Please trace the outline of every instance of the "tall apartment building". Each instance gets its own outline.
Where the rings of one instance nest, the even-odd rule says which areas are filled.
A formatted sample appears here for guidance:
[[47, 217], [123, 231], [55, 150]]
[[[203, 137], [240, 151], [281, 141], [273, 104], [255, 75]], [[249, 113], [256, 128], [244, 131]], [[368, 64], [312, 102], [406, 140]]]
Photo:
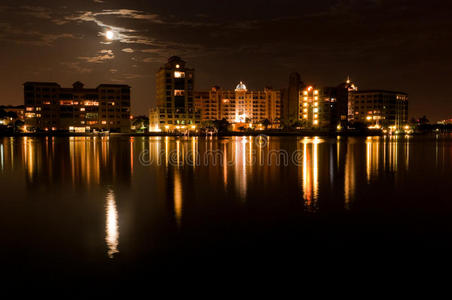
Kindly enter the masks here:
[[150, 131], [155, 131], [189, 130], [195, 130], [200, 124], [200, 112], [195, 109], [193, 93], [195, 80], [194, 76], [195, 70], [186, 67], [186, 62], [179, 57], [173, 55], [165, 65], [160, 68], [156, 75], [156, 96], [157, 106], [151, 110], [149, 115], [150, 121]]
[[25, 121], [25, 126], [27, 131], [61, 131], [84, 132], [93, 130], [119, 132], [128, 132], [130, 128], [130, 86], [124, 85], [101, 84], [96, 88], [85, 88], [81, 82], [75, 82], [72, 88], [62, 88], [59, 84], [52, 82], [25, 82], [24, 87]]
[[349, 97], [350, 93], [358, 91], [358, 86], [353, 83], [350, 78], [347, 78], [346, 82], [345, 82], [334, 88], [332, 88], [332, 97], [336, 99], [336, 104], [335, 104], [333, 120], [332, 121], [343, 128], [347, 127], [348, 121], [348, 105]]
[[300, 91], [299, 96], [300, 99], [299, 104], [299, 119], [305, 128], [321, 128], [330, 127], [332, 124], [332, 120], [336, 103], [336, 100], [333, 95], [333, 91], [327, 88], [321, 89], [317, 89], [312, 86], [308, 86], [308, 87]]
[[408, 94], [402, 92], [398, 92], [379, 90], [365, 90], [367, 91], [351, 92], [349, 96], [349, 122], [360, 122], [374, 128], [387, 128], [393, 126], [399, 128], [406, 125], [408, 122]]
[[210, 91], [205, 91], [195, 92], [195, 107], [201, 111], [201, 120], [204, 122], [225, 119], [232, 124], [261, 124], [267, 119], [272, 127], [279, 127], [281, 115], [281, 92], [267, 87], [263, 90], [253, 91], [249, 91], [244, 83], [240, 81], [235, 90], [223, 90], [217, 86], [213, 87]]
[[281, 119], [282, 123], [286, 126], [291, 126], [299, 120], [299, 111], [300, 99], [299, 95], [301, 90], [305, 89], [305, 86], [301, 78], [299, 73], [294, 72], [290, 74], [289, 79], [289, 85], [287, 89], [282, 90], [282, 102]]

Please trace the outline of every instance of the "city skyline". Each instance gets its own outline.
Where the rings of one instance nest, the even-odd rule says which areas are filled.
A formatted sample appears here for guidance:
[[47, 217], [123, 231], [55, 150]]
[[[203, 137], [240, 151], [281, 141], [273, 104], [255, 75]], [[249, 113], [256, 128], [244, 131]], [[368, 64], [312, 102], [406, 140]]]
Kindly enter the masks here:
[[418, 1], [325, 1], [313, 3], [302, 1], [270, 1], [264, 7], [258, 1], [217, 3], [197, 0], [198, 4], [179, 2], [171, 4], [155, 3], [151, 5], [127, 1], [59, 1], [57, 5], [49, 1], [7, 1], [0, 5], [0, 10], [5, 17], [1, 24], [0, 53], [5, 58], [5, 66], [0, 72], [0, 79], [4, 84], [4, 96], [0, 105], [19, 105], [23, 103], [23, 83], [27, 81], [55, 81], [67, 86], [78, 80], [91, 87], [99, 82], [129, 84], [132, 88], [132, 113], [144, 115], [156, 104], [154, 83], [157, 70], [170, 56], [177, 55], [187, 60], [189, 67], [197, 70], [196, 90], [206, 90], [216, 84], [230, 90], [243, 80], [252, 91], [269, 85], [276, 89], [287, 88], [289, 74], [294, 71], [300, 72], [303, 82], [324, 86], [336, 86], [349, 75], [362, 89], [402, 90], [410, 95], [410, 118], [427, 115], [432, 122], [450, 118], [452, 107], [447, 90], [448, 66], [451, 60], [446, 50], [450, 44], [450, 34], [447, 29], [450, 21], [441, 1], [434, 1], [435, 5], [424, 6]]

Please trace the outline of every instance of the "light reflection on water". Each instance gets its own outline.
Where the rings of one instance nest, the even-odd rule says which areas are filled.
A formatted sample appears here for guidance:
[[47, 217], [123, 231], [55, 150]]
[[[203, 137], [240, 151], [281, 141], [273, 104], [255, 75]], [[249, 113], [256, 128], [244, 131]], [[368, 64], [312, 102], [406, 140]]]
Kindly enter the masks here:
[[[201, 138], [143, 137], [126, 138], [100, 137], [40, 138], [0, 138], [0, 179], [13, 190], [25, 186], [28, 198], [22, 200], [36, 199], [48, 206], [53, 206], [50, 199], [62, 191], [64, 196], [80, 202], [80, 209], [94, 209], [88, 205], [101, 199], [105, 206], [99, 215], [105, 216], [105, 237], [100, 239], [106, 244], [108, 256], [113, 258], [119, 249], [119, 216], [123, 208], [132, 211], [135, 217], [146, 219], [152, 213], [181, 229], [187, 224], [210, 214], [221, 215], [226, 211], [232, 211], [238, 214], [244, 209], [252, 208], [256, 211], [267, 206], [269, 211], [276, 209], [288, 214], [294, 214], [293, 203], [299, 203], [300, 213], [316, 214], [331, 210], [352, 211], [368, 202], [378, 206], [377, 196], [383, 189], [393, 194], [398, 188], [409, 194], [406, 185], [422, 186], [422, 176], [440, 181], [450, 175], [452, 163], [452, 139], [444, 137], [433, 138], [403, 137], [322, 138], [271, 137], [263, 143], [261, 137]], [[282, 149], [289, 153], [300, 152], [296, 162], [290, 161], [287, 165], [275, 163], [278, 159], [275, 155], [268, 159], [269, 152]], [[209, 151], [222, 152], [215, 164], [207, 164], [203, 155]], [[147, 151], [147, 155], [153, 163], [144, 166], [140, 160], [142, 151]], [[124, 226], [121, 225], [121, 237], [126, 236]], [[124, 204], [126, 208], [118, 207], [118, 203]], [[150, 206], [156, 204], [153, 209], [146, 210]], [[192, 164], [187, 163], [190, 157]]]
[[108, 251], [107, 252], [109, 258], [114, 258], [114, 255], [119, 252], [118, 248], [119, 242], [119, 229], [118, 212], [116, 204], [115, 196], [113, 190], [108, 190], [106, 198], [106, 203], [105, 207], [106, 211], [106, 227], [105, 231], [106, 233], [105, 239], [107, 246]]

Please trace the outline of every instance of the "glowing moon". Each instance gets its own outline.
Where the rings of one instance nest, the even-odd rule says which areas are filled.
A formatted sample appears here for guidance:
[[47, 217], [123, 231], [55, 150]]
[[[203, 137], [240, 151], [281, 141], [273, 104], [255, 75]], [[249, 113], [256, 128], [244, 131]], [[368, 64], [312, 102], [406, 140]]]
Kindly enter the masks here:
[[113, 40], [114, 36], [114, 32], [110, 30], [106, 32], [106, 38], [109, 40]]

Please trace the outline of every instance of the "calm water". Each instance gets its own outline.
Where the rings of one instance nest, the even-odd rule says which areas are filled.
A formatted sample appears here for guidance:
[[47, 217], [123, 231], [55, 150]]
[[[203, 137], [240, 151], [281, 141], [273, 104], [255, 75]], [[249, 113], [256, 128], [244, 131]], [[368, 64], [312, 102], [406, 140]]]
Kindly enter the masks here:
[[141, 274], [170, 274], [194, 267], [216, 268], [217, 271], [238, 261], [254, 260], [258, 266], [263, 258], [267, 265], [281, 258], [293, 261], [307, 258], [301, 253], [328, 248], [369, 249], [395, 247], [440, 247], [452, 245], [452, 200], [450, 196], [452, 181], [452, 138], [446, 136], [426, 137], [324, 139], [320, 138], [246, 138], [238, 137], [221, 139], [120, 137], [114, 138], [0, 138], [0, 239], [2, 261], [23, 278], [45, 278], [50, 281], [68, 277], [95, 280], [101, 278], [144, 278]]

